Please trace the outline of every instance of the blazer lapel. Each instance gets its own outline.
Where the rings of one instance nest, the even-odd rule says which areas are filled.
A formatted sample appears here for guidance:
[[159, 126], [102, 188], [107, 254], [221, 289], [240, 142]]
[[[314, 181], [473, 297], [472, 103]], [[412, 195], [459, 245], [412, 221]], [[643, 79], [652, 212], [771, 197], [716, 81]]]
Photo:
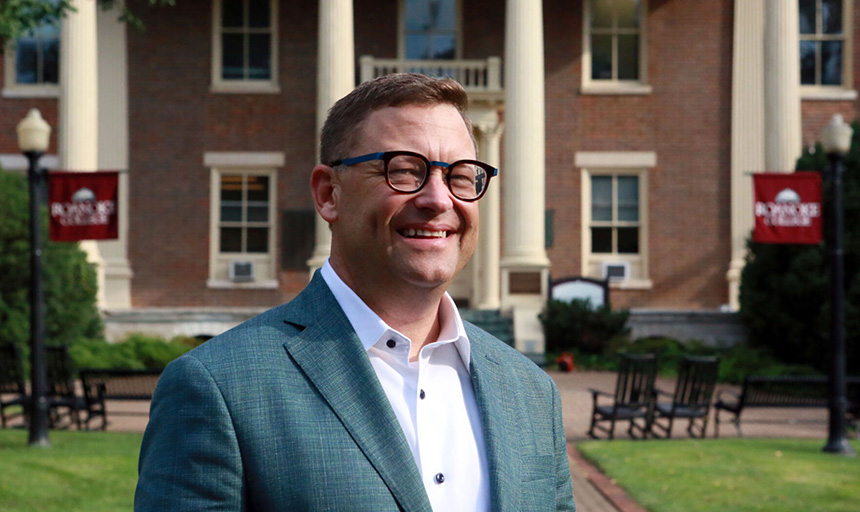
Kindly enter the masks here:
[[513, 512], [519, 509], [519, 498], [521, 494], [520, 465], [521, 461], [515, 421], [517, 403], [514, 391], [510, 387], [509, 380], [504, 367], [492, 355], [487, 349], [490, 342], [488, 335], [469, 324], [465, 325], [470, 342], [471, 354], [470, 370], [472, 383], [482, 421], [490, 476], [492, 510], [501, 512], [508, 511]]
[[299, 335], [292, 337], [283, 345], [325, 399], [382, 478], [404, 511], [431, 511], [431, 507], [410, 449], [401, 428], [364, 350], [350, 323], [318, 271], [309, 285], [287, 308], [285, 322], [305, 328]]

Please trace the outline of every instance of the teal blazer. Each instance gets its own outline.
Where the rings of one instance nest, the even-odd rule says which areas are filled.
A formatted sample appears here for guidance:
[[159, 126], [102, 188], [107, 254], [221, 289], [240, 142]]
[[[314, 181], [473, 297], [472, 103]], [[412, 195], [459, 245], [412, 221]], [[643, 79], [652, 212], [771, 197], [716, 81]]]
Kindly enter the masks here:
[[[162, 374], [152, 401], [150, 417], [141, 448], [134, 510], [154, 511], [432, 511], [407, 441], [356, 333], [318, 272], [305, 290], [292, 301], [260, 315], [194, 349], [171, 363]], [[575, 510], [558, 392], [552, 380], [530, 360], [474, 325], [465, 324], [471, 345], [471, 379], [481, 416], [488, 460], [493, 512]]]

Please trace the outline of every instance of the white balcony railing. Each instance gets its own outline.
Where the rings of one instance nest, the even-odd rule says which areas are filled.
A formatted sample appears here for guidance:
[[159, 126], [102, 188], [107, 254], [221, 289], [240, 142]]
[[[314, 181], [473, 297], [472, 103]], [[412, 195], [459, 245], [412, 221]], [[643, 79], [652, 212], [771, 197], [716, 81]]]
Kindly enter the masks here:
[[419, 60], [379, 59], [372, 56], [365, 55], [360, 57], [360, 77], [362, 82], [381, 76], [394, 73], [405, 72], [419, 73], [436, 77], [449, 77], [459, 82], [469, 92], [502, 92], [501, 75], [501, 59], [497, 57], [490, 57], [485, 60]]

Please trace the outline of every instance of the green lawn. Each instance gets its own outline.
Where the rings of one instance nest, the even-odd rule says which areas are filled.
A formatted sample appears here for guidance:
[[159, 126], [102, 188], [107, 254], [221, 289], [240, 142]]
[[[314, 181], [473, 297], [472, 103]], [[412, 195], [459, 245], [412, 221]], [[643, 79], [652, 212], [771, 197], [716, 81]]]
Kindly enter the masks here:
[[20, 511], [61, 512], [85, 511], [89, 512], [131, 510], [133, 506], [133, 496], [137, 478], [137, 461], [142, 435], [104, 432], [50, 431], [51, 448], [28, 447], [26, 430], [18, 429], [0, 430], [0, 511]]
[[[728, 511], [798, 511], [857, 512], [860, 508], [860, 458], [851, 458], [822, 453], [823, 440], [726, 439], [701, 441], [685, 440], [661, 441], [590, 441], [577, 444], [577, 449], [624, 489], [636, 501], [651, 512]], [[853, 441], [852, 446], [860, 453], [860, 442]]]

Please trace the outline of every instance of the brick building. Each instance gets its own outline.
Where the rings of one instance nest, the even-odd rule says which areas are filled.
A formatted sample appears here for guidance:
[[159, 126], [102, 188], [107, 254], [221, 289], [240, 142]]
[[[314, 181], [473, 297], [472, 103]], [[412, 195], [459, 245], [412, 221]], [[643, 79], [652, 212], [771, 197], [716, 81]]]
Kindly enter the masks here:
[[136, 7], [147, 29], [144, 33], [115, 22], [116, 12], [96, 12], [93, 0], [76, 0], [77, 10], [57, 29], [47, 28], [8, 47], [0, 59], [0, 166], [10, 171], [26, 167], [14, 140], [15, 126], [29, 108], [38, 107], [57, 134], [44, 164], [74, 171], [121, 168], [121, 239], [115, 242], [84, 244], [100, 270], [102, 306], [116, 329], [162, 329], [170, 323], [176, 332], [212, 334], [242, 317], [293, 298], [326, 255], [327, 232], [313, 213], [307, 181], [316, 160], [316, 132], [326, 109], [358, 82], [397, 69], [455, 76], [468, 87], [480, 156], [502, 170], [482, 203], [482, 239], [478, 252], [451, 291], [455, 298], [473, 308], [499, 310], [514, 320], [518, 349], [540, 353], [542, 344], [536, 317], [551, 278], [579, 276], [610, 279], [612, 306], [632, 308], [640, 320], [658, 312], [676, 324], [721, 324], [720, 310], [735, 308], [745, 240], [752, 225], [750, 171], [788, 171], [834, 113], [856, 118], [858, 78], [853, 75], [856, 10], [852, 0], [410, 0], [179, 0], [173, 8]]

